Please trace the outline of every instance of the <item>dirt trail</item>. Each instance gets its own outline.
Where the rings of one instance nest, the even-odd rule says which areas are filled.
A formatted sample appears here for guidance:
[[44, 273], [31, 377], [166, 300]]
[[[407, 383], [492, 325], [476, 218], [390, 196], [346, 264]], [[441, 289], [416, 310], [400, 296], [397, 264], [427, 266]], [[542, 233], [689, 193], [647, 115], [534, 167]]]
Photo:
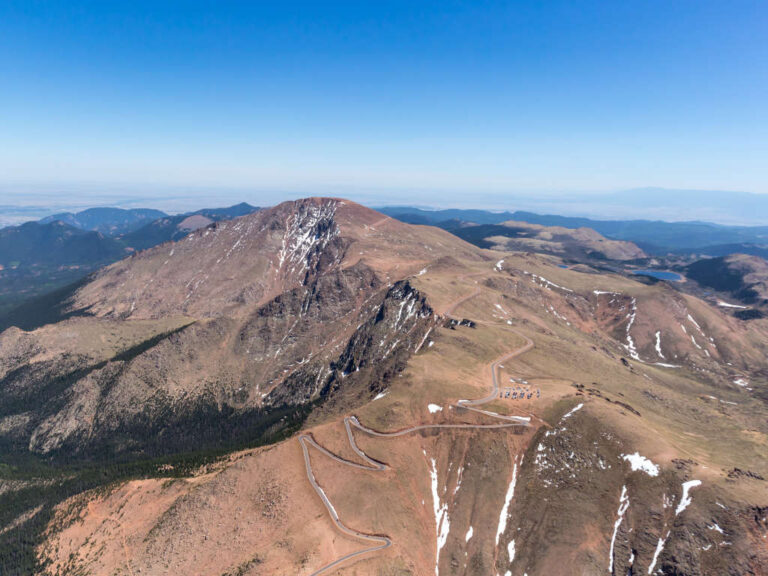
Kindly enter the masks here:
[[[343, 533], [364, 541], [374, 543], [374, 546], [368, 547], [341, 557], [313, 572], [309, 576], [317, 576], [326, 572], [353, 558], [388, 548], [393, 542], [385, 535], [368, 534], [356, 531], [344, 525], [324, 491], [317, 482], [311, 464], [308, 447], [312, 446], [320, 452], [335, 461], [354, 468], [371, 471], [385, 471], [388, 466], [369, 457], [356, 445], [351, 425], [369, 435], [382, 438], [391, 438], [403, 436], [420, 430], [433, 429], [499, 429], [523, 426], [530, 426], [531, 417], [507, 416], [474, 407], [491, 402], [498, 396], [498, 388], [497, 373], [499, 364], [533, 349], [534, 344], [531, 339], [513, 330], [513, 332], [525, 340], [525, 345], [508, 352], [500, 358], [490, 363], [492, 386], [490, 394], [482, 398], [473, 400], [460, 400], [451, 406], [457, 409], [470, 410], [505, 422], [494, 424], [422, 424], [395, 431], [384, 432], [371, 429], [360, 423], [356, 416], [352, 415], [344, 418], [344, 423], [351, 448], [366, 464], [361, 464], [341, 457], [317, 443], [311, 434], [301, 434], [298, 439], [302, 448], [309, 482], [324, 504], [336, 528]], [[447, 317], [452, 318], [451, 314], [459, 305], [480, 294], [482, 290], [478, 288], [469, 294], [461, 297], [449, 304], [445, 313]]]
[[88, 515], [94, 517], [100, 517], [102, 520], [102, 525], [108, 521], [112, 522], [116, 524], [121, 533], [121, 545], [125, 558], [125, 566], [130, 576], [135, 576], [131, 564], [132, 555], [127, 542], [127, 537], [124, 525], [119, 519], [108, 516], [105, 514], [96, 512], [92, 501], [87, 504]]

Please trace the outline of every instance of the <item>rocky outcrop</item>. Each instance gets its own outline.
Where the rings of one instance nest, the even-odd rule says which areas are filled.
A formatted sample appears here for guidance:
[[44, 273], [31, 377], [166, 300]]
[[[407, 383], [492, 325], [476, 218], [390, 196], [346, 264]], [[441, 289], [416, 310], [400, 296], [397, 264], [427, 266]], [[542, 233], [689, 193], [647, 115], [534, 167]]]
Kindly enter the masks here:
[[435, 324], [436, 316], [423, 295], [413, 288], [409, 282], [403, 280], [386, 290], [381, 301], [371, 312], [368, 318], [358, 325], [340, 355], [327, 366], [317, 366], [305, 369], [295, 374], [285, 385], [275, 389], [266, 400], [271, 404], [294, 403], [310, 399], [313, 393], [318, 392], [324, 396], [331, 396], [341, 388], [361, 388], [373, 392], [382, 389], [389, 378], [403, 370], [410, 355], [418, 350]]

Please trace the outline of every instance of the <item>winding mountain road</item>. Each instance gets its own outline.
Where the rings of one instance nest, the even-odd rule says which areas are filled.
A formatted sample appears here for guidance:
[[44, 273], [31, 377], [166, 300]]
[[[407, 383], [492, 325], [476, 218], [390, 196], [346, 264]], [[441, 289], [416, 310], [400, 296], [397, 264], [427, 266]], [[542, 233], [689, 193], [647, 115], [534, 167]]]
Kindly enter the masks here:
[[[530, 417], [507, 416], [474, 407], [491, 402], [497, 398], [499, 391], [497, 373], [500, 364], [532, 349], [535, 345], [531, 339], [517, 332], [512, 331], [526, 341], [524, 345], [509, 352], [490, 364], [492, 387], [491, 392], [483, 398], [472, 400], [460, 400], [450, 406], [458, 409], [469, 410], [504, 421], [496, 424], [422, 424], [396, 431], [384, 432], [371, 429], [360, 423], [355, 415], [344, 417], [344, 423], [351, 449], [366, 463], [363, 464], [345, 459], [335, 454], [316, 442], [311, 434], [301, 434], [298, 438], [302, 448], [308, 480], [326, 508], [332, 521], [338, 530], [347, 535], [375, 545], [345, 555], [311, 573], [310, 576], [318, 576], [354, 558], [388, 548], [393, 542], [385, 535], [363, 533], [348, 527], [341, 520], [336, 510], [317, 480], [312, 469], [309, 451], [310, 446], [335, 461], [354, 468], [370, 471], [385, 471], [388, 466], [369, 457], [357, 446], [352, 430], [352, 426], [371, 436], [382, 438], [391, 438], [403, 436], [420, 430], [437, 429], [500, 429], [530, 425]], [[452, 303], [445, 315], [452, 319], [451, 313], [458, 305], [480, 294], [481, 290], [477, 289], [470, 294], [462, 297]]]

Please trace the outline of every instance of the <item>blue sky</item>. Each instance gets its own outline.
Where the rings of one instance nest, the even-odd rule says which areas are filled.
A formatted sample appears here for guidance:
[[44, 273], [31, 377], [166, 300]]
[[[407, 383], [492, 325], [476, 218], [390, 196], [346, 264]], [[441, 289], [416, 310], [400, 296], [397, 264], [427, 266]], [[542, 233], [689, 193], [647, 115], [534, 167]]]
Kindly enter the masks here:
[[520, 193], [616, 190], [647, 186], [768, 192], [768, 3], [760, 1], [455, 2], [386, 1], [332, 2], [43, 2], [10, 0], [0, 4], [0, 194], [30, 190], [78, 194], [110, 188], [151, 195], [163, 189], [283, 191], [287, 194], [360, 192], [454, 199], [478, 192], [491, 196]]

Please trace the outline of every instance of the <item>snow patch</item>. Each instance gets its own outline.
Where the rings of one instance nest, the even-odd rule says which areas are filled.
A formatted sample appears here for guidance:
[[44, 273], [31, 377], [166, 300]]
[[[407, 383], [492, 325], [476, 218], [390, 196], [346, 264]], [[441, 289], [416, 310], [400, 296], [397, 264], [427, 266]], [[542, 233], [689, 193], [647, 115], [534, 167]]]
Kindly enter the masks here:
[[659, 471], [659, 467], [650, 460], [642, 456], [637, 451], [633, 454], [622, 455], [622, 459], [629, 462], [633, 471], [641, 470], [642, 471], [653, 477], [658, 476]]
[[716, 523], [712, 523], [714, 524], [710, 526], [708, 524], [708, 529], [717, 531], [718, 532], [721, 534], [724, 534], [724, 530]]
[[429, 412], [434, 414], [434, 413], [442, 411], [443, 408], [441, 406], [434, 404], [429, 404], [428, 407]]
[[388, 389], [379, 393], [375, 396], [373, 400], [378, 400], [386, 396], [389, 392], [389, 390]]
[[473, 528], [471, 525], [465, 535], [465, 542], [467, 542], [472, 538], [473, 534]]

